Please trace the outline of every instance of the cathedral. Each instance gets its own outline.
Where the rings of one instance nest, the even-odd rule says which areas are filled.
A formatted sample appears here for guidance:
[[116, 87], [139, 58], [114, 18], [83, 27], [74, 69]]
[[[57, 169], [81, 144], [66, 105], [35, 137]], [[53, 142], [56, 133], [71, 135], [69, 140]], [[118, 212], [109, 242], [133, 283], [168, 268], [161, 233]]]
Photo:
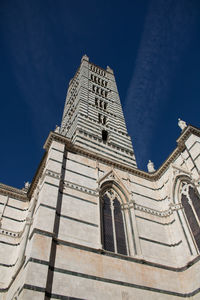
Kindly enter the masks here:
[[5, 300], [79, 299], [86, 300], [155, 300], [200, 299], [200, 130], [180, 120], [181, 134], [177, 141], [177, 146], [159, 169], [155, 170], [152, 161], [148, 162], [148, 172], [138, 169], [131, 140], [128, 134], [113, 71], [110, 67], [104, 69], [90, 62], [88, 57], [84, 54], [79, 68], [69, 84], [61, 125], [56, 127], [55, 131], [50, 132], [44, 145], [45, 151], [31, 184], [27, 183], [22, 190], [0, 183], [0, 299]]

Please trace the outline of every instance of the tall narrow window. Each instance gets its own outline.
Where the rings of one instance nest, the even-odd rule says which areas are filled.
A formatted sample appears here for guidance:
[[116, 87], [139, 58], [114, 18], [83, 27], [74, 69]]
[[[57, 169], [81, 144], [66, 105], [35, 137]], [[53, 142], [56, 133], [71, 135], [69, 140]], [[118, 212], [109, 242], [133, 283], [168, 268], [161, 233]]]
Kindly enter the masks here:
[[102, 139], [105, 143], [107, 141], [108, 137], [108, 132], [106, 130], [102, 130]]
[[114, 252], [115, 251], [114, 246], [113, 226], [112, 219], [110, 200], [108, 196], [105, 194], [104, 193], [103, 202], [103, 231], [104, 247], [106, 250]]
[[127, 249], [125, 231], [123, 217], [121, 209], [121, 205], [119, 200], [119, 196], [115, 191], [114, 189], [110, 189], [105, 192], [102, 197], [102, 219], [103, 223], [102, 225], [103, 227], [102, 234], [104, 249], [113, 252], [122, 254], [127, 255]]
[[196, 190], [193, 185], [185, 181], [181, 183], [181, 202], [190, 227], [194, 237], [197, 246], [200, 252], [200, 200], [199, 195], [198, 195]]

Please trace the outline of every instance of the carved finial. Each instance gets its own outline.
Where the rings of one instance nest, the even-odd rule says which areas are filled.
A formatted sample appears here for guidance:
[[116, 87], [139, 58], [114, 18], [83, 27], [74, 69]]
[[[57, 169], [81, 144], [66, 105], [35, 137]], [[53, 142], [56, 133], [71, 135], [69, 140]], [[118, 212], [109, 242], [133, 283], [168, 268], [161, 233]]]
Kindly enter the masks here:
[[106, 71], [111, 73], [114, 74], [113, 70], [108, 66], [107, 67]]
[[183, 131], [187, 126], [186, 122], [182, 120], [179, 118], [178, 119], [178, 125], [181, 129]]
[[57, 124], [56, 127], [54, 131], [54, 132], [59, 133], [60, 133], [60, 128]]
[[147, 165], [148, 172], [151, 173], [155, 172], [154, 164], [150, 159]]
[[86, 54], [82, 56], [81, 62], [84, 60], [89, 61], [89, 58]]

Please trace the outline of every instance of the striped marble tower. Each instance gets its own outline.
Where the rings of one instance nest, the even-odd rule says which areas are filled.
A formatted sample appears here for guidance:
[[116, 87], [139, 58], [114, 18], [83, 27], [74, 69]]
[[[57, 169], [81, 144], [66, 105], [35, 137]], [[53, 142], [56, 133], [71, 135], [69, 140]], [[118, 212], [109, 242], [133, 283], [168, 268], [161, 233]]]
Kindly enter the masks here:
[[90, 60], [85, 54], [82, 58], [80, 66], [72, 80], [70, 81], [65, 104], [60, 133], [72, 139], [72, 143], [83, 147], [105, 156], [132, 166], [136, 167], [136, 163], [131, 141], [127, 131], [114, 74], [111, 68], [109, 67], [105, 70], [88, 61]]

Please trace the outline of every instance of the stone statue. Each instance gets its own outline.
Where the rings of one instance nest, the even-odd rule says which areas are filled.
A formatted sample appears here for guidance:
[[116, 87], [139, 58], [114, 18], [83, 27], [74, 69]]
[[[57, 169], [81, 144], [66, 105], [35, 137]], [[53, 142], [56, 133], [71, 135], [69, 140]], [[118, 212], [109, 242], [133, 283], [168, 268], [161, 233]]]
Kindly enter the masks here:
[[181, 129], [183, 131], [187, 126], [186, 122], [182, 120], [179, 118], [178, 119], [178, 125]]
[[25, 181], [25, 185], [24, 187], [27, 191], [29, 189], [30, 185], [31, 184], [27, 181], [26, 183]]
[[151, 173], [155, 172], [154, 164], [150, 159], [147, 165], [148, 172]]
[[60, 128], [57, 124], [56, 127], [54, 131], [54, 132], [59, 133], [60, 132]]

